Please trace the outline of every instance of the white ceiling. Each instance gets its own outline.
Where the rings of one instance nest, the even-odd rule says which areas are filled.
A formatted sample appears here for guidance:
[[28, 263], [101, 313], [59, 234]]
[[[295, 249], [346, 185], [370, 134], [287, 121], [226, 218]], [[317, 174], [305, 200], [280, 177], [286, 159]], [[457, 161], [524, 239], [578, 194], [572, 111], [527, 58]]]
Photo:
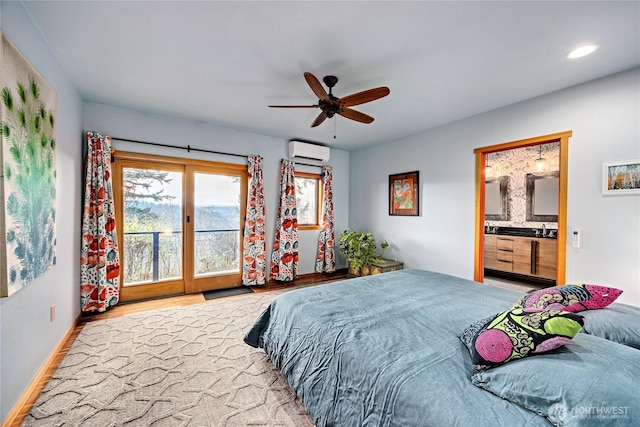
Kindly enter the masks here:
[[[305, 1], [293, 2], [271, 1], [136, 1], [25, 1], [25, 5], [71, 80], [76, 84], [85, 100], [194, 120], [284, 139], [305, 139], [348, 150], [384, 142], [640, 65], [640, 1], [571, 2], [539, 1], [496, 2], [356, 1], [351, 2]], [[363, 124], [340, 117], [310, 129], [319, 109], [268, 109], [269, 104], [314, 104], [318, 101], [302, 75], [306, 70], [321, 78], [330, 73], [340, 78], [333, 94], [339, 97], [378, 86], [389, 86], [391, 95], [353, 108], [376, 118], [372, 124]], [[576, 60], [566, 59], [567, 52], [584, 43], [597, 43], [601, 47], [591, 56]]]

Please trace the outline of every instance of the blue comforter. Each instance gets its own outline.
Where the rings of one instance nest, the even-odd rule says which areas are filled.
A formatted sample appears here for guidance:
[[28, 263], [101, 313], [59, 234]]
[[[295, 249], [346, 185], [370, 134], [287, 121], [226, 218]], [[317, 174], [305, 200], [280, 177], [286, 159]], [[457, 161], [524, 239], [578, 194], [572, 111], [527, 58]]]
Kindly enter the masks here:
[[549, 425], [546, 419], [474, 386], [470, 379], [473, 369], [468, 352], [458, 337], [461, 331], [474, 321], [509, 308], [523, 294], [491, 287], [451, 276], [426, 271], [404, 270], [396, 272], [359, 278], [290, 291], [278, 296], [256, 321], [244, 339], [250, 345], [262, 347], [298, 396], [317, 426], [494, 426], [498, 425], [521, 426]]
[[468, 352], [458, 337], [462, 330], [475, 321], [507, 309], [523, 294], [437, 273], [418, 270], [404, 270], [395, 272], [359, 278], [290, 291], [276, 297], [246, 334], [245, 341], [250, 345], [263, 348], [295, 392], [318, 427], [327, 426], [529, 426], [550, 425], [545, 418], [473, 385], [471, 378], [474, 372]]

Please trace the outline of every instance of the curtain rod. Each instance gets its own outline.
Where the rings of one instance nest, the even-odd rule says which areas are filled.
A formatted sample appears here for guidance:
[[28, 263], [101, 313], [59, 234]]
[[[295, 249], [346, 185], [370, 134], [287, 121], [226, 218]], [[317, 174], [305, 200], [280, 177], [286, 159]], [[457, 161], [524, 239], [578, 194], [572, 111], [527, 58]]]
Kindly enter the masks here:
[[[179, 149], [183, 149], [189, 152], [193, 151], [213, 154], [217, 154], [248, 158], [248, 156], [239, 154], [221, 152], [217, 151], [203, 149], [191, 147], [190, 145], [185, 146], [181, 146], [166, 144], [150, 142], [128, 139], [116, 137], [111, 136], [111, 139], [121, 141], [162, 147]], [[295, 164], [300, 165], [315, 167], [322, 167], [322, 165], [318, 165], [298, 162], [294, 162]]]
[[193, 151], [200, 152], [215, 154], [219, 154], [239, 157], [248, 158], [248, 156], [246, 155], [235, 154], [203, 149], [191, 147], [190, 145], [185, 146], [181, 146], [165, 144], [149, 142], [129, 139], [115, 137], [111, 137], [112, 140], [116, 140], [121, 141], [156, 146], [170, 148], [183, 149], [189, 152]]

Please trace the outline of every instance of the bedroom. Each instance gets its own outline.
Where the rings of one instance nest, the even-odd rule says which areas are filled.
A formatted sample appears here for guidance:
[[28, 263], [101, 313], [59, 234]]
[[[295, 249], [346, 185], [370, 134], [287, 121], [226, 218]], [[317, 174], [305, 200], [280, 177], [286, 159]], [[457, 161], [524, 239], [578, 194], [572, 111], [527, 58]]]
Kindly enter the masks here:
[[[583, 229], [583, 243], [580, 249], [567, 248], [566, 282], [586, 281], [614, 285], [625, 290], [621, 302], [640, 306], [640, 234], [639, 230], [640, 204], [637, 197], [603, 197], [600, 191], [601, 165], [605, 162], [640, 158], [638, 118], [639, 71], [637, 53], [630, 69], [588, 82], [400, 138], [391, 143], [354, 151], [332, 149], [331, 158], [336, 183], [349, 190], [336, 193], [336, 229], [368, 229], [392, 244], [387, 255], [401, 260], [409, 267], [437, 271], [467, 278], [473, 278], [474, 226], [473, 213], [475, 202], [473, 149], [572, 129], [569, 163], [568, 227]], [[236, 147], [243, 153], [259, 152], [269, 162], [272, 182], [277, 178], [273, 169], [285, 154], [286, 141], [176, 117], [168, 117], [148, 111], [133, 111], [117, 106], [85, 101], [40, 33], [26, 6], [20, 2], [2, 2], [0, 10], [3, 30], [56, 89], [59, 101], [58, 174], [61, 202], [59, 208], [57, 265], [33, 285], [0, 302], [2, 336], [1, 351], [1, 419], [5, 417], [78, 316], [79, 231], [82, 172], [81, 144], [84, 130], [97, 130], [120, 136], [155, 141], [166, 135], [200, 141], [226, 141], [211, 144], [216, 148]], [[386, 186], [388, 174], [421, 170], [421, 217], [388, 217]], [[287, 73], [297, 70], [298, 63], [292, 65], [278, 64], [278, 69]], [[378, 101], [379, 113], [374, 114], [378, 122], [385, 118], [382, 101]], [[54, 303], [57, 309], [56, 321], [49, 321], [49, 308]], [[326, 141], [331, 143], [333, 126], [325, 124]], [[628, 37], [638, 46], [637, 27]], [[293, 117], [307, 131], [308, 121]], [[348, 128], [337, 124], [338, 137]], [[308, 263], [302, 267], [303, 273], [312, 271]], [[307, 90], [300, 74], [301, 92]], [[278, 148], [265, 151], [264, 145]], [[314, 235], [302, 237], [314, 241]]]

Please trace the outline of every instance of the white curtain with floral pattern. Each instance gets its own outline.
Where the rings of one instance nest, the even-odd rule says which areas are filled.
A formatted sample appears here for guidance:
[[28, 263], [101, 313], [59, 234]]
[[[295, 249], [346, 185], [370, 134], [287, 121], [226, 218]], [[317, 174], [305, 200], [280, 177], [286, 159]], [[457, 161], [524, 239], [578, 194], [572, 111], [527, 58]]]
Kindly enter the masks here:
[[119, 302], [120, 266], [117, 237], [111, 174], [111, 137], [92, 132], [87, 132], [88, 152], [85, 180], [84, 205], [82, 224], [81, 260], [81, 311], [86, 312], [103, 312]]
[[249, 187], [247, 201], [246, 216], [243, 239], [244, 244], [242, 284], [246, 286], [260, 286], [265, 284], [266, 274], [266, 251], [265, 228], [265, 208], [263, 182], [262, 157], [258, 156], [248, 156], [248, 175]]
[[333, 195], [332, 166], [323, 166], [322, 177], [324, 191], [323, 192], [322, 218], [321, 229], [318, 240], [318, 249], [315, 267], [315, 271], [321, 273], [329, 273], [335, 271], [335, 238], [334, 221], [333, 202], [332, 197]]
[[291, 281], [298, 277], [298, 235], [297, 212], [296, 191], [294, 165], [293, 161], [283, 160], [281, 167], [280, 192], [280, 203], [276, 223], [275, 235], [272, 253], [270, 279], [281, 281]]

